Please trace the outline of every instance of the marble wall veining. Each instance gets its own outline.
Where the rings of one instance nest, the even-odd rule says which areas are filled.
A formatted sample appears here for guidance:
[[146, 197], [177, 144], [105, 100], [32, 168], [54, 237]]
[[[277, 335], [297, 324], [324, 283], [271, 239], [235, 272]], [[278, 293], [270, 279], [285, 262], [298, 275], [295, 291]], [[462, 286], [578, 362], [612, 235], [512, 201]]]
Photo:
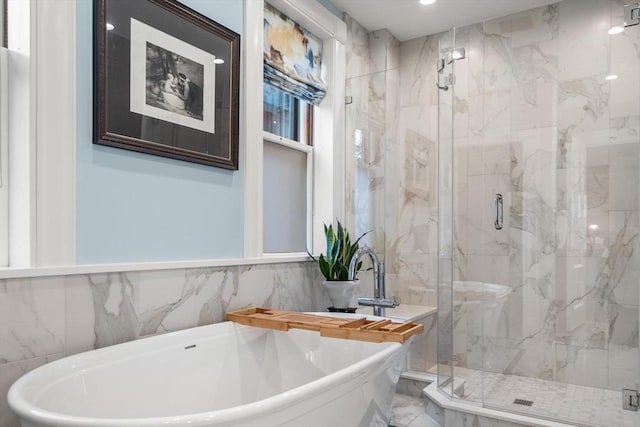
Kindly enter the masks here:
[[[455, 366], [618, 390], [639, 385], [640, 246], [640, 29], [632, 28], [619, 35], [608, 36], [607, 27], [622, 20], [622, 2], [615, 0], [566, 0], [559, 3], [456, 29], [455, 44], [466, 48], [467, 58], [454, 63], [456, 82], [451, 92], [452, 220], [453, 292], [453, 357]], [[438, 144], [439, 103], [436, 66], [440, 40], [451, 33], [428, 36], [400, 43], [387, 29], [370, 32], [347, 15], [347, 95], [351, 100], [346, 109], [347, 162], [346, 225], [357, 235], [369, 232], [364, 240], [386, 260], [388, 293], [409, 304], [435, 305], [438, 259]], [[17, 420], [7, 407], [6, 392], [14, 380], [35, 367], [68, 355], [160, 333], [222, 321], [226, 311], [253, 305], [314, 312], [330, 305], [320, 287], [317, 267], [312, 263], [282, 264], [63, 276], [0, 280], [0, 427], [18, 427]], [[505, 195], [505, 228], [494, 230], [492, 200], [496, 192]], [[372, 294], [372, 275], [362, 272], [359, 295]], [[619, 75], [616, 81], [603, 80], [610, 72]]]
[[149, 336], [223, 321], [226, 312], [253, 305], [301, 311], [319, 311], [331, 305], [319, 285], [321, 279], [315, 262], [225, 267], [58, 276], [0, 280], [0, 427], [18, 427], [18, 421], [7, 406], [6, 394], [11, 384], [24, 373], [51, 361], [73, 354]]
[[[351, 17], [345, 15], [348, 31], [346, 50], [347, 75], [346, 91], [350, 101], [346, 109], [346, 139], [347, 143], [346, 194], [347, 225], [359, 235], [369, 231], [363, 242], [372, 247], [385, 260], [387, 285], [387, 295], [393, 295], [406, 303], [435, 303], [428, 299], [424, 291], [427, 284], [433, 289], [435, 285], [432, 275], [435, 270], [434, 258], [423, 255], [436, 253], [436, 176], [435, 135], [426, 136], [421, 130], [430, 127], [419, 125], [419, 114], [432, 115], [437, 112], [437, 103], [426, 113], [415, 109], [403, 109], [403, 100], [407, 76], [403, 74], [402, 62], [403, 52], [399, 41], [387, 30], [369, 32]], [[371, 294], [371, 279], [365, 272], [361, 277], [360, 295]], [[430, 93], [425, 87], [423, 94]]]
[[[393, 292], [404, 303], [433, 305], [437, 283], [438, 249], [438, 168], [452, 166], [452, 280], [458, 283], [453, 292], [454, 364], [458, 366], [615, 390], [640, 385], [639, 323], [640, 303], [640, 29], [633, 27], [618, 35], [607, 35], [608, 28], [623, 21], [623, 2], [616, 0], [569, 0], [455, 29], [455, 45], [465, 47], [467, 57], [453, 64], [456, 80], [452, 90], [452, 138], [443, 149], [450, 150], [452, 163], [438, 165], [438, 124], [447, 118], [439, 107], [436, 64], [440, 42], [452, 32], [392, 44], [379, 42], [380, 34], [393, 41], [392, 35], [384, 30], [370, 33], [347, 16], [350, 41], [347, 47], [348, 90], [354, 102], [347, 106], [348, 175], [350, 219], [359, 231], [374, 230], [368, 241], [384, 255]], [[500, 232], [493, 227], [494, 211], [492, 202], [496, 192], [505, 196], [504, 227]], [[617, 74], [617, 80], [605, 80], [608, 74]]]
[[[388, 30], [369, 32], [350, 16], [344, 15], [348, 30], [346, 48], [346, 95], [350, 100], [346, 107], [346, 190], [347, 198], [345, 224], [358, 236], [367, 233], [361, 242], [373, 248], [382, 260], [386, 261], [388, 295], [396, 295], [395, 266], [388, 254], [393, 245], [386, 237], [395, 233], [392, 226], [394, 213], [388, 208], [396, 196], [385, 190], [393, 183], [396, 176], [388, 170], [399, 157], [395, 150], [396, 93], [398, 88], [399, 42]], [[359, 295], [373, 295], [372, 275], [362, 271], [359, 276], [360, 280]]]
[[[477, 280], [509, 287], [511, 291], [496, 304], [485, 302], [484, 311], [476, 307], [460, 308], [455, 337], [459, 340], [457, 363], [472, 368], [616, 390], [638, 386], [638, 320], [640, 260], [638, 256], [638, 213], [640, 134], [638, 123], [640, 107], [640, 31], [631, 28], [619, 35], [609, 36], [606, 29], [622, 20], [621, 2], [608, 0], [568, 1], [485, 22], [480, 33], [473, 26], [458, 29], [456, 44], [466, 46], [470, 56], [455, 74], [471, 88], [479, 81], [477, 74], [483, 75], [483, 112], [477, 113], [482, 123], [480, 144], [474, 144], [474, 135], [461, 133], [454, 143], [455, 154], [466, 167], [467, 202], [456, 225], [467, 268], [459, 274], [459, 281]], [[491, 227], [493, 205], [488, 203], [496, 192], [505, 195], [505, 228], [498, 232]], [[475, 102], [464, 86], [455, 92], [460, 101]], [[474, 52], [482, 52], [478, 67], [479, 73], [474, 72]], [[470, 123], [477, 122], [471, 113], [455, 118]], [[604, 78], [615, 72], [619, 79], [610, 81]], [[484, 320], [482, 332], [472, 326]]]

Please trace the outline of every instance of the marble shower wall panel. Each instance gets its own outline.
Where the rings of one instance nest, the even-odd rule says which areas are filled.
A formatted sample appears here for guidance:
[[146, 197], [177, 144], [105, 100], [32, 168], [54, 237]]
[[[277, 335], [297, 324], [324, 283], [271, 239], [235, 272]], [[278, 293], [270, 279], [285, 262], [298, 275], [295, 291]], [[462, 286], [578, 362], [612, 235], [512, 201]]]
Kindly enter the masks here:
[[[501, 141], [507, 141], [508, 154], [509, 233], [505, 249], [509, 258], [505, 284], [512, 289], [497, 317], [486, 309], [484, 338], [485, 368], [492, 371], [614, 389], [638, 381], [638, 362], [628, 362], [638, 354], [638, 316], [640, 260], [636, 259], [640, 136], [638, 114], [640, 94], [639, 30], [630, 28], [618, 37], [606, 34], [610, 25], [621, 22], [621, 2], [605, 0], [569, 0], [485, 23], [485, 36], [483, 144], [469, 150], [469, 195], [477, 195], [503, 172]], [[491, 260], [503, 255], [499, 245], [493, 247], [472, 234], [484, 229], [481, 218], [472, 218], [470, 200], [467, 267], [467, 276], [487, 278], [483, 267], [491, 261], [476, 262], [474, 250]], [[460, 340], [470, 343], [466, 360], [476, 361], [477, 337], [467, 330]], [[620, 78], [610, 82], [603, 77], [616, 73]], [[468, 120], [474, 121], [473, 109]], [[483, 161], [492, 157], [496, 162]]]
[[413, 304], [435, 305], [435, 291], [437, 272], [437, 240], [438, 226], [437, 217], [438, 153], [437, 149], [438, 131], [438, 94], [434, 84], [437, 80], [436, 65], [438, 57], [438, 45], [440, 36], [429, 36], [401, 43], [400, 51], [398, 124], [395, 131], [397, 136], [397, 149], [400, 155], [395, 174], [400, 176], [399, 195], [398, 203], [393, 207], [397, 213], [397, 253], [399, 269], [400, 292], [406, 302]]
[[[347, 217], [345, 221], [348, 228], [354, 230], [357, 236], [369, 232], [363, 242], [371, 246], [379, 246], [376, 234], [382, 231], [376, 228], [380, 220], [381, 200], [383, 185], [382, 174], [382, 136], [384, 129], [384, 69], [385, 55], [383, 46], [377, 42], [379, 52], [372, 53], [370, 46], [370, 36], [367, 30], [349, 16], [345, 15], [348, 31], [346, 51], [347, 58], [346, 95], [352, 100], [346, 106], [347, 174], [346, 192], [352, 199], [347, 201]], [[375, 73], [381, 62], [383, 66], [382, 72], [378, 71], [377, 79], [373, 77], [371, 70]]]
[[[456, 30], [456, 47], [466, 47], [467, 59], [456, 62], [453, 165], [454, 187], [455, 280], [503, 285], [510, 290], [499, 298], [485, 289], [483, 305], [469, 299], [465, 292], [454, 291], [454, 349], [457, 365], [486, 370], [614, 389], [637, 382], [640, 370], [638, 365], [640, 264], [637, 232], [640, 179], [640, 31], [636, 27], [611, 37], [605, 30], [622, 19], [622, 3], [608, 0], [567, 0], [558, 3]], [[406, 159], [398, 172], [387, 166], [385, 191], [399, 174], [402, 193], [388, 205], [398, 202], [396, 242], [387, 245], [396, 253], [399, 292], [405, 301], [424, 304], [436, 278], [437, 252], [437, 219], [434, 179], [421, 193], [411, 181], [418, 152], [426, 147], [427, 163], [437, 165], [438, 97], [434, 64], [441, 34], [403, 42], [400, 47], [398, 116], [396, 138], [401, 158]], [[505, 196], [505, 227], [500, 233], [494, 229], [491, 200], [497, 191]], [[620, 78], [610, 82], [603, 78], [612, 72]]]
[[346, 77], [347, 79], [370, 74], [369, 35], [367, 30], [349, 15], [345, 14], [344, 17], [347, 27], [347, 41], [345, 46], [346, 58]]
[[[436, 76], [436, 62], [438, 58], [438, 43], [443, 34], [438, 34], [431, 36], [418, 38], [413, 40], [405, 41], [400, 44], [400, 62], [399, 67], [401, 75], [400, 96], [400, 107], [423, 105], [438, 107], [438, 94], [435, 88]], [[434, 133], [432, 137], [438, 135]]]
[[511, 129], [516, 130], [536, 128], [544, 128], [556, 125], [556, 111], [552, 106], [557, 93], [558, 54], [556, 41], [559, 33], [558, 12], [559, 4], [543, 8], [539, 8], [519, 14], [513, 15], [500, 22], [500, 26], [508, 26], [508, 35], [510, 39], [511, 73]]
[[621, 8], [620, 2], [605, 0], [572, 0], [559, 3], [558, 15], [557, 19], [559, 27], [558, 36], [558, 42], [559, 64], [560, 68], [558, 78], [562, 80], [568, 80], [584, 78], [597, 75], [606, 76], [609, 70], [609, 50], [610, 36], [606, 33], [611, 24], [611, 10], [615, 7]]
[[[401, 211], [398, 207], [403, 204], [402, 182], [404, 177], [398, 172], [404, 169], [404, 147], [396, 142], [398, 137], [397, 128], [402, 116], [398, 113], [400, 76], [400, 44], [388, 30], [369, 32], [349, 16], [345, 15], [348, 31], [346, 91], [351, 100], [346, 109], [347, 171], [347, 213], [346, 224], [358, 234], [369, 232], [362, 242], [372, 247], [385, 262], [387, 271], [387, 292], [407, 301], [405, 294], [399, 287], [404, 263], [400, 256], [401, 234]], [[360, 275], [361, 282], [358, 293], [362, 295], [372, 295], [373, 284], [369, 273], [364, 273]], [[421, 177], [428, 171], [421, 156], [415, 174]]]
[[223, 321], [226, 312], [254, 305], [301, 311], [319, 311], [331, 305], [318, 284], [322, 281], [315, 263], [281, 264], [99, 274], [0, 280], [0, 427], [17, 426], [17, 421], [7, 407], [6, 394], [11, 384], [21, 375], [36, 367], [61, 357], [157, 334]]
[[[506, 286], [507, 293], [484, 292], [481, 303], [470, 298], [468, 291], [453, 291], [454, 355], [457, 365], [500, 372], [617, 389], [638, 376], [638, 329], [640, 265], [637, 233], [640, 172], [640, 31], [636, 27], [611, 37], [605, 31], [622, 18], [622, 3], [608, 0], [566, 0], [559, 3], [456, 29], [456, 47], [465, 47], [468, 58], [456, 62], [456, 83], [451, 107], [439, 114], [453, 114], [453, 226], [455, 271], [451, 280]], [[389, 282], [404, 303], [434, 304], [438, 256], [438, 99], [436, 63], [442, 33], [404, 42], [396, 50], [382, 32], [369, 33], [347, 18], [351, 33], [348, 88], [360, 97], [348, 109], [348, 137], [360, 128], [368, 161], [356, 164], [356, 143], [348, 159], [354, 159], [347, 172], [355, 192], [357, 171], [364, 175], [350, 210], [359, 223], [385, 230], [375, 237], [384, 247]], [[493, 228], [492, 198], [499, 192], [505, 197], [505, 225], [500, 233]], [[618, 81], [603, 80], [610, 72], [619, 75]], [[607, 374], [583, 375], [593, 369]]]

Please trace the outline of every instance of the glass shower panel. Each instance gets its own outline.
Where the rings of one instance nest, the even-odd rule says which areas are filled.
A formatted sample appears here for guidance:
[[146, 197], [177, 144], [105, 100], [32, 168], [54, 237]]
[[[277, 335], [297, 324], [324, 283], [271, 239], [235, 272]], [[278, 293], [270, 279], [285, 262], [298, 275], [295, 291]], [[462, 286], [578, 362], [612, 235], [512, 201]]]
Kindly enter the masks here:
[[[484, 287], [483, 384], [482, 390], [484, 405], [590, 426], [637, 425], [638, 415], [621, 411], [621, 388], [638, 389], [638, 330], [640, 273], [639, 228], [640, 68], [640, 28], [630, 27], [620, 34], [607, 34], [610, 27], [623, 24], [623, 4], [614, 0], [566, 0], [562, 2], [485, 22], [483, 142], [481, 154], [484, 175], [469, 182], [469, 194], [484, 194], [475, 204], [469, 196], [469, 212], [478, 212], [477, 219], [468, 218], [471, 230], [476, 220], [483, 221], [479, 264], [467, 256], [468, 276], [478, 278]], [[494, 192], [504, 196], [504, 228], [498, 232], [490, 219], [486, 199]]]
[[475, 389], [466, 386], [471, 381], [482, 381], [481, 376], [473, 377], [474, 371], [480, 374], [482, 367], [482, 337], [484, 300], [483, 295], [483, 276], [469, 276], [469, 269], [477, 269], [487, 261], [477, 255], [483, 255], [482, 249], [483, 237], [492, 230], [485, 230], [481, 233], [481, 227], [491, 218], [491, 201], [494, 196], [486, 187], [484, 174], [497, 172], [487, 171], [481, 155], [484, 143], [482, 132], [484, 45], [482, 24], [475, 24], [455, 29], [455, 49], [457, 53], [455, 63], [455, 85], [453, 129], [453, 270], [453, 307], [454, 397], [481, 401], [481, 383]]
[[453, 260], [453, 201], [454, 197], [453, 184], [453, 130], [454, 86], [452, 81], [454, 74], [454, 61], [449, 61], [455, 42], [455, 33], [452, 29], [441, 37], [438, 47], [437, 77], [438, 107], [438, 204], [439, 208], [438, 227], [438, 265], [437, 304], [438, 308], [437, 317], [437, 361], [438, 387], [449, 396], [453, 396]]
[[[640, 426], [640, 412], [622, 411], [622, 389], [640, 390], [640, 57], [640, 25], [609, 34], [608, 29], [623, 24], [623, 2], [615, 0], [566, 0], [550, 5], [456, 29], [443, 35], [439, 46], [444, 68], [439, 75], [439, 100], [438, 385], [451, 396], [480, 401], [484, 406], [587, 426]], [[447, 52], [464, 46], [467, 55], [460, 61], [450, 61]]]

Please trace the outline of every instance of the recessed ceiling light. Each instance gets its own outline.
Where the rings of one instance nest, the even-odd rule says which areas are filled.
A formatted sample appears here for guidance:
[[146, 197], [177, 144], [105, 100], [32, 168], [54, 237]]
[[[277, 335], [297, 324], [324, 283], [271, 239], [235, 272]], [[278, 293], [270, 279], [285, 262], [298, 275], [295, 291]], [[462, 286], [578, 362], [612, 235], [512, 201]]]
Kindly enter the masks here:
[[590, 224], [589, 227], [589, 229], [594, 230], [598, 230], [599, 228], [600, 227], [596, 224]]
[[217, 58], [215, 60], [214, 58], [214, 63], [217, 64], [223, 64], [225, 61], [223, 59]]
[[605, 80], [611, 81], [614, 80], [618, 78], [618, 75], [612, 74], [607, 76], [606, 75]]
[[113, 24], [107, 22], [106, 25], [106, 29], [107, 31], [111, 31], [115, 28]]
[[420, 4], [425, 5], [429, 5], [433, 4], [438, 0], [419, 0]]
[[608, 30], [608, 34], [611, 35], [619, 34], [623, 32], [624, 30], [624, 28], [620, 26], [613, 26]]

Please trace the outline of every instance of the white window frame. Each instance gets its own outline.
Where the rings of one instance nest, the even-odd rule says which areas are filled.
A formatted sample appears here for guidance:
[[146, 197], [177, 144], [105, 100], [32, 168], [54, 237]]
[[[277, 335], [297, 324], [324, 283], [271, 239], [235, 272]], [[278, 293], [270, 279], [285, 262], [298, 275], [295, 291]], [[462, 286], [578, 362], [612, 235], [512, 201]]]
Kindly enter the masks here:
[[[345, 148], [344, 120], [345, 78], [345, 58], [346, 24], [317, 2], [297, 0], [269, 0], [268, 3], [291, 18], [323, 40], [323, 59], [326, 72], [324, 78], [327, 84], [327, 95], [320, 105], [314, 109], [313, 149], [308, 158], [314, 165], [307, 170], [313, 177], [307, 181], [310, 187], [308, 204], [311, 208], [307, 237], [309, 250], [313, 253], [322, 252], [324, 243], [323, 224], [333, 222], [334, 218], [344, 218]], [[244, 93], [245, 107], [243, 112], [245, 136], [245, 150], [243, 158], [244, 176], [244, 227], [245, 237], [244, 246], [246, 258], [290, 258], [295, 255], [306, 258], [305, 254], [265, 254], [263, 250], [264, 245], [263, 212], [263, 143], [269, 137], [263, 130], [263, 35], [260, 31], [244, 37], [243, 47], [244, 55], [245, 82]], [[245, 28], [263, 28], [264, 10], [264, 1], [244, 0]], [[269, 140], [291, 147], [285, 138], [275, 137], [278, 141]], [[303, 144], [293, 142], [295, 149], [302, 149]]]
[[2, 92], [2, 102], [6, 103], [8, 112], [2, 132], [7, 132], [3, 150], [8, 150], [6, 170], [8, 191], [8, 241], [7, 260], [1, 258], [0, 266], [28, 268], [75, 264], [76, 230], [75, 191], [76, 179], [76, 50], [75, 45], [76, 11], [75, 2], [55, 2], [8, 0], [8, 49], [6, 53], [8, 90]]
[[5, 4], [6, 0], [0, 0], [0, 266], [9, 266], [9, 215], [8, 168], [8, 157], [9, 153], [8, 148], [8, 99], [6, 95], [8, 92], [8, 60], [7, 51], [4, 38], [5, 30], [4, 26], [5, 20]]
[[8, 57], [6, 48], [0, 46], [0, 266], [9, 266], [9, 218], [8, 163], [8, 105], [7, 98], [4, 94], [8, 93], [8, 72], [7, 61]]

